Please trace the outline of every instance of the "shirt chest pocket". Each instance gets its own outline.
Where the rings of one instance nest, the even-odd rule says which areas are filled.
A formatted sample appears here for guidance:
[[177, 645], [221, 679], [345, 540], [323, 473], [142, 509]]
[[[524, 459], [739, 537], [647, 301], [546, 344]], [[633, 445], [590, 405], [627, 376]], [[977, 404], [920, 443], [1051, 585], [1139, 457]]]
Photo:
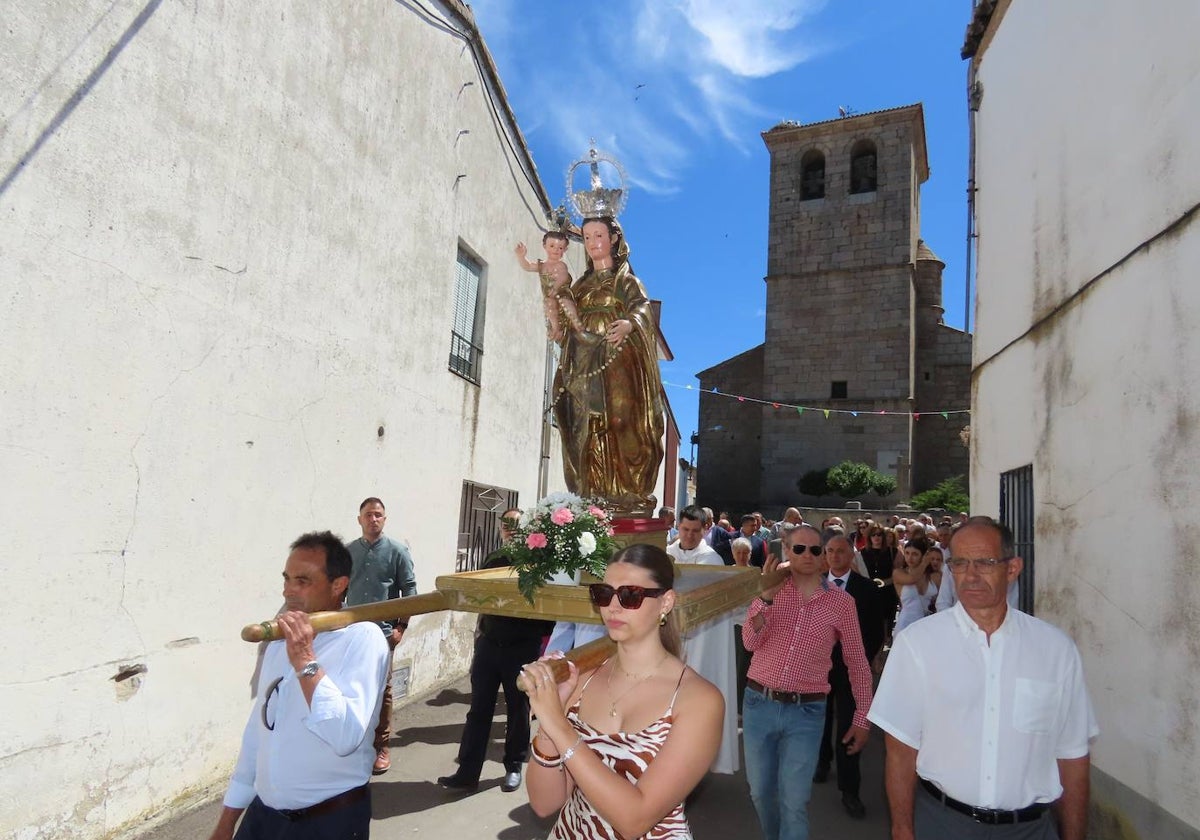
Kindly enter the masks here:
[[1059, 692], [1057, 686], [1051, 682], [1022, 678], [1016, 679], [1013, 701], [1013, 726], [1016, 730], [1027, 733], [1046, 733], [1052, 729], [1057, 715]]

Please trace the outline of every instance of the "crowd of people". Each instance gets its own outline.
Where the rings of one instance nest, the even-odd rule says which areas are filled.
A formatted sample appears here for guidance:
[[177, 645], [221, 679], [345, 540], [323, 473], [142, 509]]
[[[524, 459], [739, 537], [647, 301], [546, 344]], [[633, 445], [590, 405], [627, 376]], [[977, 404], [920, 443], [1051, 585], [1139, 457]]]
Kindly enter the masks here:
[[[860, 517], [849, 524], [835, 515], [814, 526], [793, 507], [777, 523], [747, 512], [734, 529], [730, 516], [696, 506], [659, 512], [672, 539], [666, 550], [640, 542], [619, 550], [588, 594], [603, 623], [573, 625], [482, 615], [471, 666], [472, 698], [454, 772], [437, 780], [448, 792], [478, 789], [500, 687], [507, 706], [503, 791], [526, 789], [535, 813], [556, 816], [552, 838], [691, 838], [683, 803], [708, 772], [733, 773], [742, 765], [765, 840], [807, 840], [810, 790], [835, 775], [843, 807], [851, 819], [864, 816], [859, 759], [873, 724], [885, 732], [885, 786], [893, 840], [931, 840], [946, 837], [1083, 840], [1086, 830], [1090, 742], [1097, 733], [1076, 647], [1063, 632], [1016, 609], [1017, 581], [1023, 567], [1007, 528], [986, 517]], [[403, 620], [315, 633], [307, 614], [416, 593], [409, 546], [383, 535], [387, 509], [373, 496], [359, 506], [361, 537], [346, 544], [328, 531], [305, 534], [293, 542], [283, 570], [285, 608], [277, 619], [282, 640], [266, 646], [242, 746], [213, 838], [366, 838], [370, 828], [370, 777], [389, 770], [391, 656], [408, 624]], [[680, 633], [675, 586], [678, 563], [758, 567], [762, 590], [749, 606]], [[555, 658], [603, 634], [615, 642], [615, 654], [593, 669], [555, 679]], [[508, 539], [517, 510], [500, 517], [501, 538]], [[509, 562], [496, 551], [487, 566]]]

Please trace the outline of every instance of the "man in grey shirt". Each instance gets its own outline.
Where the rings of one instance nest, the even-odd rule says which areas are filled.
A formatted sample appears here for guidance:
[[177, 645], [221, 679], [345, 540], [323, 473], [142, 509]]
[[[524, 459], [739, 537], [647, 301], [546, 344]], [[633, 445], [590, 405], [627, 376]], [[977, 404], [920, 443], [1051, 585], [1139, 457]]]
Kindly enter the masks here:
[[[415, 595], [416, 589], [413, 562], [408, 547], [384, 535], [383, 530], [387, 518], [384, 503], [378, 497], [369, 497], [360, 504], [358, 519], [363, 536], [346, 544], [354, 563], [345, 601], [348, 607]], [[387, 680], [374, 740], [376, 758], [372, 772], [376, 775], [384, 773], [390, 768], [389, 744], [391, 731], [392, 691], [392, 656], [408, 625], [408, 620], [403, 618], [390, 622], [381, 622], [381, 628], [389, 644]]]

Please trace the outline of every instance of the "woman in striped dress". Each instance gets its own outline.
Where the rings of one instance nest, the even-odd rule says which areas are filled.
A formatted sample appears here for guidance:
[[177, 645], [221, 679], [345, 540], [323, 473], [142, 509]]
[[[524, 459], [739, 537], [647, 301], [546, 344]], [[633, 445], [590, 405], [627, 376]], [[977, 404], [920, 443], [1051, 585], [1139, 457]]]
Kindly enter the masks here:
[[627, 838], [691, 838], [682, 801], [706, 774], [720, 746], [725, 701], [718, 690], [681, 662], [679, 633], [672, 612], [675, 605], [674, 570], [667, 554], [657, 547], [637, 543], [619, 551], [609, 563], [603, 583], [591, 586], [591, 595], [617, 648], [616, 654], [594, 671], [578, 674], [572, 664], [569, 679], [556, 686], [545, 658], [525, 667], [531, 706], [541, 726], [532, 746], [533, 757], [526, 780], [532, 808], [540, 815], [560, 814], [550, 837], [556, 840], [616, 840]]

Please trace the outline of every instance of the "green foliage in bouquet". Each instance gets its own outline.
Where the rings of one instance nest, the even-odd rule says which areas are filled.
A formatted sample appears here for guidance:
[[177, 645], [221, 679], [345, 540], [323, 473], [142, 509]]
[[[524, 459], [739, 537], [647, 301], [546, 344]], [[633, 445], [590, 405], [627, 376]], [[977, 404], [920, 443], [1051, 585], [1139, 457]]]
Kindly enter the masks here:
[[519, 591], [532, 604], [535, 593], [552, 576], [561, 572], [571, 576], [580, 570], [602, 577], [607, 563], [618, 546], [612, 535], [609, 513], [597, 503], [569, 493], [552, 493], [522, 513], [511, 540], [503, 549], [517, 573]]

